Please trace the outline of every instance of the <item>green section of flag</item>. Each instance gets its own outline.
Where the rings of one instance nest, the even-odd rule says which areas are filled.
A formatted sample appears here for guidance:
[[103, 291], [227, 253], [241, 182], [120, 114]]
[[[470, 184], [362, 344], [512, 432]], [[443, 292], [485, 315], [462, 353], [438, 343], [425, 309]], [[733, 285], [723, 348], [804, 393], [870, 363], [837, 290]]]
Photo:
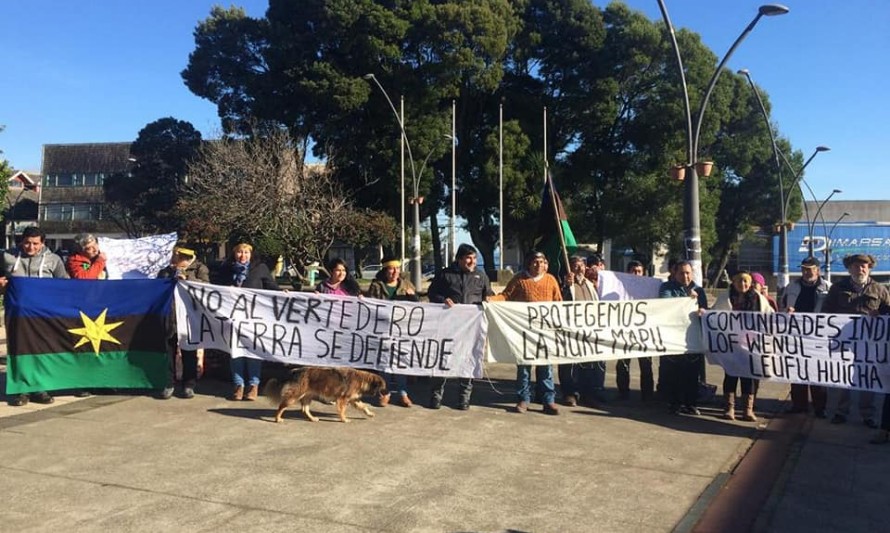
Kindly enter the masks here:
[[568, 256], [574, 254], [578, 249], [576, 240], [568, 222], [561, 199], [552, 182], [552, 177], [548, 175], [542, 194], [542, 199], [537, 232], [535, 240], [535, 247], [547, 256], [549, 264], [548, 271], [555, 276], [560, 277], [568, 272], [568, 266], [565, 262], [565, 256], [562, 246], [564, 242]]
[[163, 352], [125, 351], [100, 352], [98, 356], [92, 353], [49, 353], [33, 355], [16, 355], [8, 358], [7, 377], [7, 395], [50, 390], [89, 388], [138, 388], [159, 389], [166, 386], [170, 372], [167, 355]]

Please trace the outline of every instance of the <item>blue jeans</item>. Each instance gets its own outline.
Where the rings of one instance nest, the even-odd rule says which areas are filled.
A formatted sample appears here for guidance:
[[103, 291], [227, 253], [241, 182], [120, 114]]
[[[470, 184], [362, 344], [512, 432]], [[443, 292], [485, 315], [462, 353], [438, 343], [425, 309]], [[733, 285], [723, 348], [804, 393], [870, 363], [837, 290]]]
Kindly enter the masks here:
[[231, 358], [231, 367], [234, 385], [242, 387], [245, 386], [245, 376], [249, 386], [258, 386], [260, 382], [260, 378], [262, 367], [262, 360], [245, 357]]
[[404, 396], [408, 396], [407, 389], [407, 376], [400, 374], [386, 374], [387, 387], [390, 393], [395, 393]]
[[[540, 365], [535, 367], [536, 383], [537, 395], [541, 398], [543, 405], [554, 403], [555, 399], [555, 389], [553, 375], [553, 370], [551, 365]], [[517, 394], [520, 401], [528, 403], [531, 401], [531, 392], [530, 387], [532, 366], [526, 365], [517, 365]]]

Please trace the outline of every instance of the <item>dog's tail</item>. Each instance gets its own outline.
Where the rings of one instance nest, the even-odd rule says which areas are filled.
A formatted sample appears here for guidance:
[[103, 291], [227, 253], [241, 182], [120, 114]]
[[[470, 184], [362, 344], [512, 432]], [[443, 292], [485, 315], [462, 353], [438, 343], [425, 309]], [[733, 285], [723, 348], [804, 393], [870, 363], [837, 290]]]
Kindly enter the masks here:
[[268, 381], [264, 387], [263, 391], [263, 395], [266, 396], [273, 405], [278, 405], [281, 401], [281, 396], [282, 384], [278, 380], [273, 378]]

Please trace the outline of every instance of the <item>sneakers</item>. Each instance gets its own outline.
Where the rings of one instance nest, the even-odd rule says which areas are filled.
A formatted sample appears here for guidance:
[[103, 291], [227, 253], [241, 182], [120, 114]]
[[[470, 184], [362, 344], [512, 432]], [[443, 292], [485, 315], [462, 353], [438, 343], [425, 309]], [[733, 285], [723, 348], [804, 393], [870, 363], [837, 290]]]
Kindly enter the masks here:
[[400, 400], [399, 404], [404, 407], [409, 408], [413, 405], [413, 403], [410, 398], [407, 394], [402, 394]]
[[30, 395], [26, 393], [24, 394], [20, 394], [14, 397], [9, 401], [9, 405], [14, 406], [23, 406], [28, 404], [30, 400]]
[[569, 407], [576, 407], [578, 404], [578, 400], [576, 395], [574, 394], [570, 394], [565, 396], [563, 400], [563, 404]]
[[435, 396], [430, 399], [428, 406], [431, 409], [437, 410], [441, 408], [441, 399]]
[[82, 389], [75, 392], [74, 397], [80, 398], [84, 398], [92, 396], [92, 394], [89, 390]]
[[45, 392], [39, 392], [33, 394], [33, 402], [46, 405], [54, 403], [54, 399], [49, 393]]
[[694, 406], [684, 405], [680, 407], [678, 412], [682, 414], [686, 414], [690, 415], [699, 416], [701, 413], [699, 409]]
[[470, 406], [468, 402], [460, 402], [456, 407], [456, 409], [463, 411], [469, 410]]
[[184, 387], [182, 391], [182, 398], [185, 399], [190, 399], [194, 398], [195, 394], [194, 388], [190, 387]]
[[865, 426], [871, 429], [877, 429], [878, 425], [874, 419], [870, 418], [864, 418], [863, 422]]
[[157, 395], [157, 399], [168, 400], [173, 396], [174, 390], [173, 386], [169, 386], [161, 390]]
[[520, 401], [514, 408], [515, 412], [520, 413], [524, 413], [526, 412], [528, 408], [528, 404], [524, 401]]
[[549, 415], [559, 415], [559, 409], [555, 403], [549, 403], [544, 405], [543, 409], [543, 413]]
[[258, 397], [258, 385], [250, 385], [246, 395], [244, 399], [247, 401], [256, 401]]
[[244, 394], [244, 389], [243, 385], [239, 385], [235, 387], [235, 388], [230, 398], [233, 401], [242, 401]]
[[846, 422], [846, 416], [845, 416], [841, 414], [835, 414], [833, 418], [830, 421], [831, 424], [836, 424], [834, 425], [843, 424]]

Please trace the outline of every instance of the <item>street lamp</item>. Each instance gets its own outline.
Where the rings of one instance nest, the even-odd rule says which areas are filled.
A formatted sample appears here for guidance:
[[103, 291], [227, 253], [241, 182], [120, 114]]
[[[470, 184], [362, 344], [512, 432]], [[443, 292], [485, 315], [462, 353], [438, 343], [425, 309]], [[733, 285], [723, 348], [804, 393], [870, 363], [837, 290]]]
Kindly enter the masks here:
[[[372, 81], [380, 89], [394, 114], [400, 129], [401, 138], [407, 152], [411, 171], [413, 196], [409, 200], [413, 207], [412, 255], [410, 268], [411, 274], [411, 280], [415, 287], [419, 290], [422, 281], [421, 272], [420, 210], [420, 206], [424, 200], [419, 191], [420, 181], [426, 166], [436, 147], [432, 148], [423, 161], [419, 170], [417, 171], [410, 143], [408, 139], [403, 120], [385, 89], [373, 73], [365, 74], [363, 79]], [[450, 138], [449, 135], [443, 138]]]
[[736, 72], [745, 76], [755, 96], [767, 127], [772, 147], [777, 174], [780, 197], [780, 274], [778, 280], [778, 288], [780, 293], [787, 285], [789, 281], [789, 267], [787, 237], [787, 218], [785, 196], [785, 189], [782, 174], [782, 169], [779, 157], [779, 152], [770, 120], [761, 96], [752, 79], [748, 69], [741, 69]]
[[833, 224], [826, 236], [825, 257], [825, 273], [826, 279], [830, 284], [831, 280], [831, 238], [835, 229], [843, 219], [851, 215], [849, 212], [844, 212]]
[[702, 120], [708, 101], [725, 64], [738, 46], [748, 35], [763, 16], [774, 16], [788, 13], [789, 9], [783, 5], [771, 4], [761, 6], [757, 14], [735, 41], [721, 60], [711, 78], [699, 107], [695, 124], [692, 120], [688, 91], [682, 59], [673, 26], [663, 0], [658, 0], [658, 4], [668, 31], [677, 62], [683, 91], [686, 118], [687, 140], [687, 161], [685, 165], [684, 196], [684, 236], [685, 258], [692, 263], [694, 279], [700, 284], [702, 280], [701, 263], [701, 249], [698, 174], [696, 167], [699, 163], [698, 158], [698, 147]]
[[[810, 257], [814, 255], [814, 242], [813, 235], [816, 219], [819, 218], [821, 211], [828, 202], [835, 194], [842, 193], [842, 191], [838, 189], [833, 189], [831, 193], [821, 202], [812, 220], [810, 221], [808, 229], [809, 240], [808, 245]], [[823, 232], [826, 226], [823, 217]], [[827, 248], [827, 241], [826, 246]]]

